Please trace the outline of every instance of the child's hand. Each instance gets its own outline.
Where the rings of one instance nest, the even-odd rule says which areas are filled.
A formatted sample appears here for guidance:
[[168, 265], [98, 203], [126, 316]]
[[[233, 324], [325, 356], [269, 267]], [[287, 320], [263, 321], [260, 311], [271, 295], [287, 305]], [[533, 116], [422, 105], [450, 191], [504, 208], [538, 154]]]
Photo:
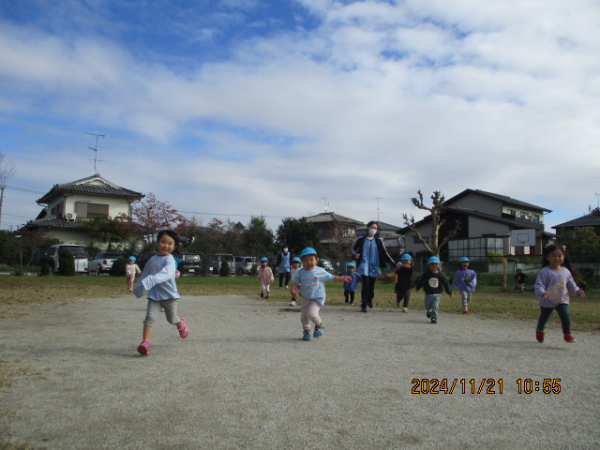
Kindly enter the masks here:
[[350, 283], [352, 281], [352, 277], [348, 276], [344, 276], [346, 277], [343, 277], [343, 281], [347, 283]]
[[543, 299], [547, 299], [550, 295], [549, 293], [545, 292], [541, 295], [542, 300]]
[[179, 271], [177, 269], [175, 272], [175, 279], [178, 279], [180, 276], [181, 275]]
[[585, 292], [581, 289], [580, 289], [574, 293], [576, 294], [574, 295], [578, 296], [583, 297], [585, 296]]

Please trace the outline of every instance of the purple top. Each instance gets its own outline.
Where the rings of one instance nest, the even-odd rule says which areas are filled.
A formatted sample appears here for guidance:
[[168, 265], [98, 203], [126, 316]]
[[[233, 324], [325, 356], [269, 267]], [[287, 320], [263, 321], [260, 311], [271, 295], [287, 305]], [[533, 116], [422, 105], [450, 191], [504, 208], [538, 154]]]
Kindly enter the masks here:
[[[570, 304], [569, 293], [574, 293], [579, 290], [568, 268], [562, 267], [557, 271], [550, 268], [550, 266], [546, 266], [539, 271], [534, 287], [534, 291], [539, 298], [538, 304], [543, 307], [550, 308], [554, 308], [560, 304]], [[548, 298], [544, 299], [540, 296], [545, 293], [549, 293]]]

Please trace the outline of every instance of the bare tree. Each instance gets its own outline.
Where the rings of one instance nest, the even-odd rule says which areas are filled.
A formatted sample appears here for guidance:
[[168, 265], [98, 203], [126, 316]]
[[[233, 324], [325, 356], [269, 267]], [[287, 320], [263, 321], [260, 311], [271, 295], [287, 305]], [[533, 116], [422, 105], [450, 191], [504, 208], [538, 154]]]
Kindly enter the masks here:
[[427, 239], [423, 237], [415, 225], [415, 220], [413, 215], [409, 216], [405, 213], [403, 214], [404, 224], [410, 228], [415, 234], [419, 240], [429, 252], [433, 255], [439, 256], [441, 248], [451, 239], [457, 235], [461, 228], [460, 221], [456, 221], [453, 228], [449, 231], [443, 239], [439, 242], [439, 235], [440, 229], [445, 223], [445, 219], [441, 218], [446, 208], [444, 205], [445, 197], [440, 191], [435, 191], [431, 197], [432, 201], [432, 206], [425, 206], [422, 192], [418, 190], [418, 197], [411, 198], [413, 205], [420, 209], [428, 211], [431, 216], [431, 231], [430, 242], [427, 242]]
[[6, 159], [5, 155], [0, 151], [0, 224], [1, 226], [2, 212], [2, 207], [4, 195], [4, 191], [8, 180], [14, 173], [16, 166], [15, 164], [10, 164]]

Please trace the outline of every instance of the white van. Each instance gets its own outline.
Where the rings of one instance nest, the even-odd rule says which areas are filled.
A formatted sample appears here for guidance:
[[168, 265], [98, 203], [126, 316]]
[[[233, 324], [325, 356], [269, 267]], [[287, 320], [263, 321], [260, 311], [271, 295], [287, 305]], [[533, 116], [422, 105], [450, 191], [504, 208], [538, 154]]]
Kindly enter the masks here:
[[62, 249], [66, 249], [70, 251], [74, 258], [75, 273], [88, 273], [88, 254], [85, 246], [72, 244], [58, 244], [51, 247], [47, 254], [54, 259], [54, 271], [58, 273], [59, 265], [59, 254]]

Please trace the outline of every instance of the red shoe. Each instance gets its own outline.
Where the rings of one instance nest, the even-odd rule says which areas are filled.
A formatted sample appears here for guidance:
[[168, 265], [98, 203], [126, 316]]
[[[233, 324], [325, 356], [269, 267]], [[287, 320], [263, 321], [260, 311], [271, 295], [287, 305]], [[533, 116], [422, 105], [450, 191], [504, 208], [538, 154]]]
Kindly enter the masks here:
[[[544, 342], [545, 335], [545, 331], [536, 330], [536, 337], [537, 341], [541, 343]], [[565, 339], [566, 341], [566, 336], [568, 335], [565, 335]]]
[[150, 345], [148, 341], [145, 340], [138, 346], [137, 351], [142, 355], [149, 355], [150, 349]]
[[571, 334], [564, 334], [564, 340], [569, 343], [571, 343], [576, 342], [576, 341], [575, 337]]
[[462, 313], [464, 314], [468, 313], [468, 309], [467, 307], [463, 307], [462, 309]]
[[181, 319], [180, 325], [178, 327], [179, 333], [181, 337], [181, 338], [186, 339], [189, 333], [189, 332], [186, 321], [184, 317], [179, 318]]

